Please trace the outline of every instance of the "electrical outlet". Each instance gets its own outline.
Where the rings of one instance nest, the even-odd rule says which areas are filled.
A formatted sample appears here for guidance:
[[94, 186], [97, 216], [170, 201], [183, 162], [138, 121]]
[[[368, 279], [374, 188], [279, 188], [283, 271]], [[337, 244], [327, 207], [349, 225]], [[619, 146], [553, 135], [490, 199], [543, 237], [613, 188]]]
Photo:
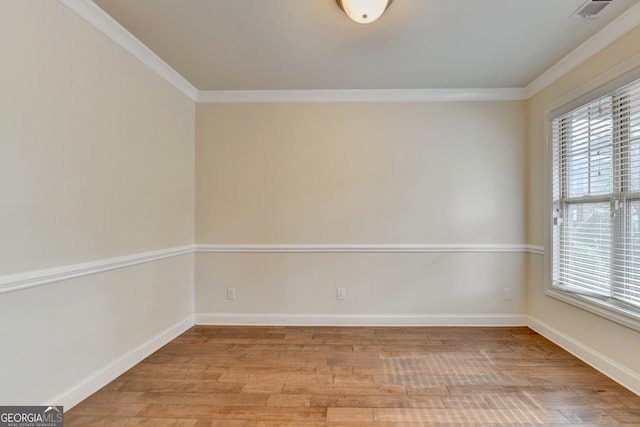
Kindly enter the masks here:
[[345, 288], [337, 288], [337, 300], [345, 300], [346, 298], [346, 293]]
[[508, 301], [511, 300], [511, 290], [508, 288], [504, 288], [503, 291], [503, 299], [504, 301]]
[[235, 300], [236, 298], [236, 289], [234, 288], [227, 288], [227, 299], [230, 300]]

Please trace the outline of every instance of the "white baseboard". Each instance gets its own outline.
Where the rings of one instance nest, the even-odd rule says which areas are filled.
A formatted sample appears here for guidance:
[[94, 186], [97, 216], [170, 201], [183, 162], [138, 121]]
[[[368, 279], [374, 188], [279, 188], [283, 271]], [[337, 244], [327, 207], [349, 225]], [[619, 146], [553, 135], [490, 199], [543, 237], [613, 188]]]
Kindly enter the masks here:
[[47, 400], [43, 405], [59, 405], [64, 406], [65, 410], [70, 409], [94, 393], [144, 359], [164, 345], [172, 340], [193, 326], [193, 317], [190, 316], [168, 328], [149, 340], [118, 358], [108, 365], [98, 370], [94, 373], [86, 377], [69, 389]]
[[238, 313], [195, 313], [195, 325], [242, 325], [265, 326], [527, 326], [527, 316], [514, 314], [486, 315], [414, 315], [392, 314], [299, 314], [277, 313], [260, 314]]
[[540, 334], [612, 379], [640, 396], [640, 375], [630, 370], [578, 341], [540, 320], [533, 317], [529, 317], [529, 327]]

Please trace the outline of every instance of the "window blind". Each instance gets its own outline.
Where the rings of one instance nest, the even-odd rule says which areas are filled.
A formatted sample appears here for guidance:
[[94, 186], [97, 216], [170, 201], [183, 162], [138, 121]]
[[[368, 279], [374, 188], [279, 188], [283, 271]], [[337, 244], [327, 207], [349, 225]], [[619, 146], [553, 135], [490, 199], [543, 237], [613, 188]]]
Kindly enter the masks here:
[[636, 80], [552, 119], [553, 175], [552, 286], [557, 289], [606, 301], [612, 305], [640, 313], [640, 80]]

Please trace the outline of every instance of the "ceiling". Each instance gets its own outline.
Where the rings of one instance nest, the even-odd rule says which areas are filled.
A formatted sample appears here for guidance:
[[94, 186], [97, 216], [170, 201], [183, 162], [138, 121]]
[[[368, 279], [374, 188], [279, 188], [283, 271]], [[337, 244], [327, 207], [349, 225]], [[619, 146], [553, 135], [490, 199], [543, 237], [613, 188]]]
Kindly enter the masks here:
[[333, 0], [95, 0], [96, 4], [117, 21], [199, 90], [310, 90], [333, 89], [518, 88], [526, 86], [557, 62], [635, 4], [639, 0], [615, 0], [594, 18], [586, 19], [573, 14], [586, 0], [395, 0], [380, 20], [367, 25], [353, 23], [338, 7]]

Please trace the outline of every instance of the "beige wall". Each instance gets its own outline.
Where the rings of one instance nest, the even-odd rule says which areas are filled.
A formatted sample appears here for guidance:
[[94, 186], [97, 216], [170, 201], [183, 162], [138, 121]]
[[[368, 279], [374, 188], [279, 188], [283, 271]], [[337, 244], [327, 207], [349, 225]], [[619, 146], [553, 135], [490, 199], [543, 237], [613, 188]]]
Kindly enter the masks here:
[[[2, 53], [0, 113], [0, 276], [192, 244], [194, 229], [194, 104], [162, 79], [56, 1], [1, 1], [0, 5], [0, 49]], [[0, 402], [4, 404], [40, 404], [74, 385], [193, 313], [193, 255], [179, 257], [0, 295], [0, 336], [3, 343], [0, 358]]]
[[[527, 233], [530, 244], [544, 244], [545, 211], [544, 202], [544, 158], [546, 111], [550, 107], [576, 90], [619, 64], [640, 53], [640, 28], [636, 28], [528, 101], [527, 109], [528, 136], [527, 163]], [[531, 317], [542, 322], [580, 344], [627, 370], [638, 378], [640, 374], [640, 333], [544, 295], [544, 260], [542, 256], [530, 255], [528, 263], [528, 312]], [[634, 386], [636, 390], [640, 389], [640, 384], [628, 384]]]
[[3, 52], [0, 127], [0, 222], [2, 241], [0, 248], [0, 275], [188, 244], [193, 236], [193, 161], [194, 103], [57, 2], [38, 0], [31, 2], [2, 2], [0, 46]]
[[455, 103], [226, 104], [200, 104], [197, 108], [197, 243], [370, 243], [374, 244], [427, 243], [524, 243], [523, 157], [524, 125], [524, 102], [459, 102]]
[[[524, 102], [384, 103], [198, 104], [196, 131], [196, 241], [201, 244], [329, 244], [524, 244]], [[344, 313], [485, 314], [524, 313], [523, 254], [297, 254], [201, 254], [197, 255], [196, 313]], [[335, 287], [345, 287], [349, 298], [340, 305], [335, 299]], [[225, 299], [225, 287], [237, 287], [239, 297], [231, 303]], [[512, 287], [514, 299], [506, 304], [502, 299], [502, 287]]]
[[[211, 254], [201, 253], [196, 256], [196, 298], [195, 309], [197, 322], [256, 323], [258, 318], [263, 323], [372, 324], [504, 324], [522, 324], [525, 311], [524, 270], [525, 254], [513, 253], [271, 253]], [[237, 300], [226, 300], [225, 287], [236, 287]], [[346, 289], [346, 300], [336, 301], [336, 290], [339, 286]], [[512, 289], [512, 301], [502, 301], [502, 288]], [[360, 316], [368, 316], [362, 321]]]

